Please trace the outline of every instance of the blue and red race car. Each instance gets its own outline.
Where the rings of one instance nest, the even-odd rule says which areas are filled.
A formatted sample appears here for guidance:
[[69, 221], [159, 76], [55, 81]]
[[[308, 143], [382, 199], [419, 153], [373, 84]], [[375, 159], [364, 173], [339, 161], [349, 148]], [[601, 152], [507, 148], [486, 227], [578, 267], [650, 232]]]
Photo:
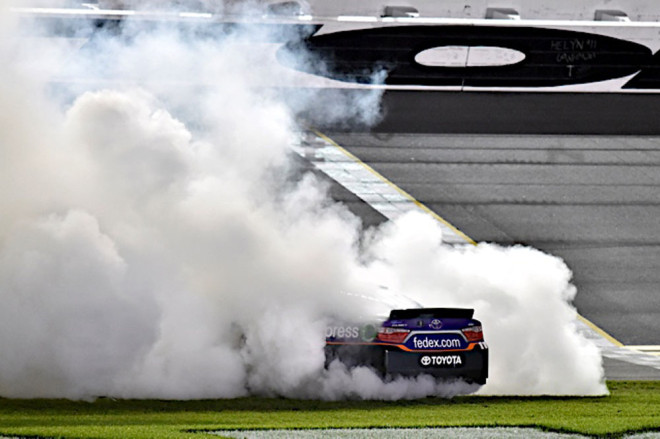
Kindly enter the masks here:
[[338, 359], [349, 367], [370, 366], [385, 376], [412, 376], [427, 374], [440, 378], [459, 378], [472, 383], [485, 384], [488, 376], [488, 347], [484, 340], [482, 326], [478, 320], [473, 319], [474, 310], [455, 308], [420, 308], [392, 310], [388, 319], [380, 324], [330, 326], [326, 332], [326, 364]]

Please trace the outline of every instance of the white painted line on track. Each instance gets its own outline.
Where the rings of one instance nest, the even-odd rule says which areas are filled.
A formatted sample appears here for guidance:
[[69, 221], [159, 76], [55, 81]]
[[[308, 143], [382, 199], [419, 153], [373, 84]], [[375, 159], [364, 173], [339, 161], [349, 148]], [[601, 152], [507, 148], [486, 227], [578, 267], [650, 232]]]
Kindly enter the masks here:
[[602, 355], [608, 358], [623, 361], [641, 366], [651, 367], [660, 370], [660, 357], [641, 350], [633, 349], [627, 346], [615, 344], [594, 330], [581, 319], [577, 319], [576, 322], [578, 330], [584, 337], [592, 341], [600, 350]]
[[626, 345], [625, 348], [630, 349], [642, 352], [647, 354], [656, 356], [660, 356], [660, 345]]
[[444, 243], [456, 245], [475, 242], [455, 227], [432, 211], [346, 150], [324, 135], [318, 132], [307, 131], [302, 134], [300, 144], [293, 146], [293, 150], [301, 156], [312, 163], [314, 167], [321, 171], [364, 201], [388, 219], [392, 220], [404, 214], [415, 211], [434, 216], [439, 222], [442, 230]]
[[[391, 220], [411, 211], [416, 211], [431, 215], [440, 222], [443, 233], [443, 241], [451, 245], [476, 244], [476, 242], [431, 210], [325, 135], [315, 130], [307, 130], [301, 134], [299, 143], [291, 146], [293, 150], [319, 170], [353, 193], [387, 218]], [[576, 323], [579, 332], [586, 338], [594, 342], [600, 349], [603, 356], [642, 366], [652, 367], [660, 370], [660, 346], [626, 346], [585, 318], [578, 315]]]

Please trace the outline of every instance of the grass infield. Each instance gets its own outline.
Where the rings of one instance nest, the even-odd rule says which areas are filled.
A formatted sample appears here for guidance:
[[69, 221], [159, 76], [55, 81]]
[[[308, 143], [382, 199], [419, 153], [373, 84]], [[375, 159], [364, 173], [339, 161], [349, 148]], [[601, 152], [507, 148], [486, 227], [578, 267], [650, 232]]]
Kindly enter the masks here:
[[0, 399], [0, 436], [47, 438], [136, 438], [191, 438], [210, 437], [203, 432], [222, 429], [267, 429], [378, 428], [395, 427], [504, 426], [534, 427], [549, 431], [584, 434], [595, 437], [618, 438], [628, 433], [660, 430], [660, 381], [617, 381], [608, 383], [611, 395], [603, 397], [497, 397], [467, 396], [450, 399], [430, 398], [418, 400], [390, 402], [356, 401], [331, 402], [252, 397], [229, 400], [172, 401], [150, 400], [119, 400], [100, 398], [93, 402], [33, 399], [29, 400]]

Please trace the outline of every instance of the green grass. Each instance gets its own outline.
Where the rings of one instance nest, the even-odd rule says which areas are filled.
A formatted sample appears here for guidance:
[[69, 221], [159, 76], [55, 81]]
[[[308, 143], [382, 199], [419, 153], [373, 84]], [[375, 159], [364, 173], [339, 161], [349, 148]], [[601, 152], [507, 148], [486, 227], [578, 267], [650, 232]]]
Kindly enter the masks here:
[[209, 437], [198, 430], [293, 428], [349, 428], [462, 426], [530, 426], [546, 430], [615, 438], [631, 432], [660, 431], [660, 382], [632, 382], [608, 382], [611, 396], [586, 398], [568, 397], [458, 397], [450, 400], [431, 398], [413, 401], [381, 402], [352, 401], [330, 402], [264, 398], [243, 398], [231, 400], [175, 401], [99, 399], [92, 403], [61, 400], [26, 400], [0, 399], [0, 435], [30, 437], [95, 438], [192, 438]]

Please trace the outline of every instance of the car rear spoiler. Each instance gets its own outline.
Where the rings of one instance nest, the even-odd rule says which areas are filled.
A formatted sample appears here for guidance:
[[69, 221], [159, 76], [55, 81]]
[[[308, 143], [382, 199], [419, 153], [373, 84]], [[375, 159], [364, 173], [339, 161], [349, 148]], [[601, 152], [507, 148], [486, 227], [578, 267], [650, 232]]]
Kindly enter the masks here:
[[454, 318], [471, 319], [474, 313], [474, 309], [458, 308], [418, 308], [414, 309], [404, 309], [392, 310], [389, 317], [390, 320], [403, 319], [426, 318]]

